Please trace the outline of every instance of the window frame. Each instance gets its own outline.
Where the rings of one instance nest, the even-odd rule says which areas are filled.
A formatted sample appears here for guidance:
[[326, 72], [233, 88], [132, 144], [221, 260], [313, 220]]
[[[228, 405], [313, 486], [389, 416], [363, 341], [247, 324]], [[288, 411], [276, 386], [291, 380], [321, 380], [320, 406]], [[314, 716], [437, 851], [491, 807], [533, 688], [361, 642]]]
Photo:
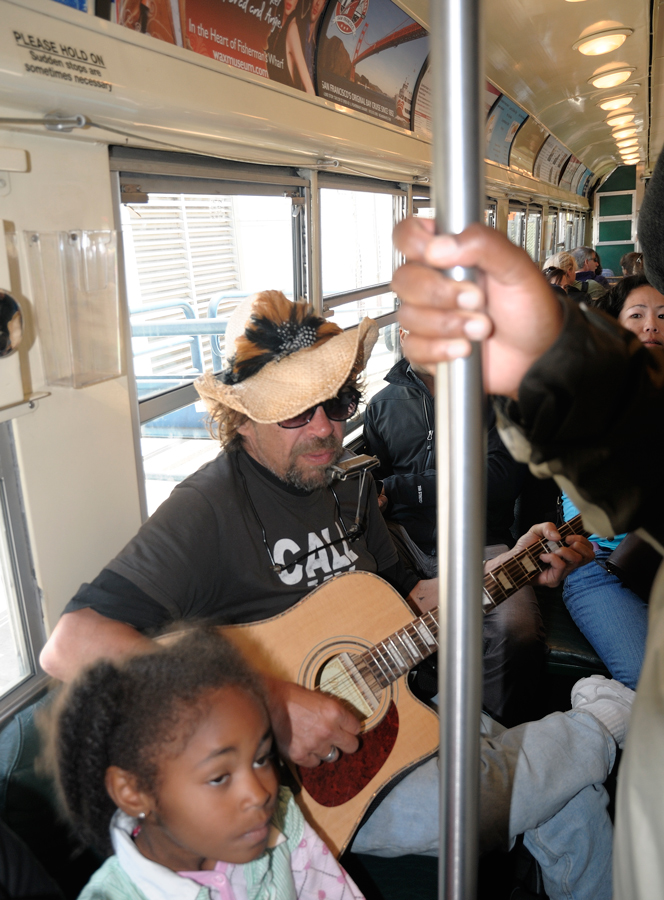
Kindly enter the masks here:
[[5, 518], [8, 541], [8, 553], [12, 563], [19, 617], [25, 643], [26, 654], [31, 670], [19, 683], [0, 698], [0, 726], [48, 685], [49, 677], [39, 666], [39, 655], [46, 641], [41, 592], [38, 586], [32, 556], [20, 481], [20, 475], [11, 421], [0, 422], [0, 512]]

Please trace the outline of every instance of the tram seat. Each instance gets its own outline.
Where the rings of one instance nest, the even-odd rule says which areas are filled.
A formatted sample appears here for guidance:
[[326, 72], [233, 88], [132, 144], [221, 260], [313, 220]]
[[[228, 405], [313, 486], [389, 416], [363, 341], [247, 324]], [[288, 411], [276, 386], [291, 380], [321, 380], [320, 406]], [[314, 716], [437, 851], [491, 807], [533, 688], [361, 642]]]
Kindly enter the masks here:
[[62, 890], [67, 900], [74, 900], [102, 861], [93, 851], [86, 849], [81, 851], [60, 813], [53, 780], [41, 768], [37, 762], [42, 751], [41, 739], [35, 717], [52, 699], [53, 693], [44, 693], [12, 716], [0, 731], [0, 817], [23, 841]]

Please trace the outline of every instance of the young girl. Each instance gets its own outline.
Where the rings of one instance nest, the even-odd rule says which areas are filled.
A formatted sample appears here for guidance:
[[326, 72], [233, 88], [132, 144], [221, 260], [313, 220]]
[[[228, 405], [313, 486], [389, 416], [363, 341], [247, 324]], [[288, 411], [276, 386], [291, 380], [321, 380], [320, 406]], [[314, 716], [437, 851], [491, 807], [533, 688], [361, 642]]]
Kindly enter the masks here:
[[212, 629], [195, 629], [169, 645], [122, 663], [100, 662], [85, 672], [64, 696], [57, 714], [54, 737], [56, 773], [63, 801], [80, 837], [110, 856], [81, 893], [80, 900], [171, 900], [323, 900], [363, 900], [359, 891], [303, 817], [288, 789], [279, 787], [265, 697], [260, 680], [232, 645]]

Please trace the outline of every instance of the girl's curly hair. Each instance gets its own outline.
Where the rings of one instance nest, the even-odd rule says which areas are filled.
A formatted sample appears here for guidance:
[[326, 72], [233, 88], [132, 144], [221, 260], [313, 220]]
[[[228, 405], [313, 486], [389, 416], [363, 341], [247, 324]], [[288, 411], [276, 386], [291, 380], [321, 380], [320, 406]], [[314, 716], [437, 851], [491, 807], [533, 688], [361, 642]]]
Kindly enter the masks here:
[[105, 788], [105, 777], [108, 766], [117, 766], [134, 774], [140, 789], [154, 794], [158, 786], [159, 762], [166, 754], [177, 755], [186, 745], [206, 711], [210, 692], [226, 687], [235, 687], [251, 695], [266, 709], [266, 698], [261, 680], [231, 643], [212, 626], [196, 626], [170, 644], [157, 645], [154, 651], [121, 662], [101, 661], [84, 672], [65, 692], [54, 709], [49, 730], [50, 758], [46, 761], [54, 773], [62, 802], [75, 831], [82, 842], [108, 854], [112, 851], [108, 827], [116, 808]]

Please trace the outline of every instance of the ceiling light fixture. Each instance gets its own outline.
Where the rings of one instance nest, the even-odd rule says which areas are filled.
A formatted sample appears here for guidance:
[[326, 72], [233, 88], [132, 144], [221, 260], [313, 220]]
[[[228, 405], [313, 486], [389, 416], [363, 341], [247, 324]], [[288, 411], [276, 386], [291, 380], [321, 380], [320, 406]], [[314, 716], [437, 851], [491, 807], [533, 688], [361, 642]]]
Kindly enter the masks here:
[[600, 108], [607, 111], [620, 109], [629, 105], [632, 101], [632, 96], [624, 95], [602, 101], [597, 104], [601, 107]]
[[607, 119], [607, 124], [611, 127], [618, 127], [626, 125], [633, 122], [635, 118], [635, 114], [628, 111], [626, 114], [622, 114], [617, 116], [612, 116]]
[[633, 139], [628, 139], [617, 142], [617, 146], [622, 150], [626, 150], [632, 147], [632, 150], [638, 146], [639, 142], [637, 138], [631, 138]]
[[627, 37], [633, 33], [633, 29], [627, 28], [615, 28], [602, 31], [587, 36], [579, 40], [573, 45], [573, 49], [578, 50], [584, 55], [593, 56], [602, 55], [617, 49], [623, 44]]
[[620, 151], [622, 157], [625, 159], [640, 158], [640, 152], [635, 149], [629, 149], [631, 150]]
[[637, 133], [637, 129], [634, 127], [627, 127], [613, 132], [613, 137], [618, 140], [635, 136]]
[[622, 68], [602, 74], [595, 75], [587, 82], [598, 88], [602, 89], [615, 87], [626, 82], [634, 71], [634, 68]]

